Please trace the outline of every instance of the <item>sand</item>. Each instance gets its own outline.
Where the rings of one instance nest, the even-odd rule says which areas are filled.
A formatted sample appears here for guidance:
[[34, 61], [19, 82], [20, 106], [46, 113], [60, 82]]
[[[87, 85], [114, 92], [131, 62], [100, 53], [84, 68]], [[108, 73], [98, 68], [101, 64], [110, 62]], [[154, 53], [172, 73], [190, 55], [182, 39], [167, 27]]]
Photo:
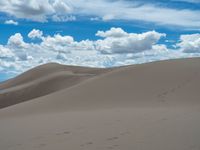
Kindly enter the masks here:
[[0, 85], [0, 108], [6, 107], [11, 105], [16, 104], [39, 97], [49, 94], [74, 85], [79, 83], [85, 80], [109, 71], [112, 69], [105, 69], [89, 68], [85, 67], [67, 66], [62, 65], [54, 63], [50, 63], [48, 64], [42, 65], [32, 69], [15, 78], [9, 80], [1, 84]]
[[[200, 150], [200, 90], [200, 58], [193, 58], [191, 59], [184, 59], [163, 61], [138, 65], [129, 66], [107, 70], [100, 69], [100, 73], [76, 83], [58, 90], [53, 93], [32, 99], [24, 99], [22, 104], [18, 101], [14, 96], [13, 101], [19, 104], [6, 107], [0, 109], [0, 149], [7, 150], [65, 150], [102, 150], [106, 149], [127, 150]], [[22, 81], [11, 81], [17, 84], [26, 84], [27, 80]], [[82, 74], [89, 74], [91, 68]], [[12, 92], [6, 93], [12, 98]], [[35, 79], [41, 78], [41, 73]], [[47, 64], [44, 68], [52, 64]], [[19, 91], [23, 93], [23, 88]]]

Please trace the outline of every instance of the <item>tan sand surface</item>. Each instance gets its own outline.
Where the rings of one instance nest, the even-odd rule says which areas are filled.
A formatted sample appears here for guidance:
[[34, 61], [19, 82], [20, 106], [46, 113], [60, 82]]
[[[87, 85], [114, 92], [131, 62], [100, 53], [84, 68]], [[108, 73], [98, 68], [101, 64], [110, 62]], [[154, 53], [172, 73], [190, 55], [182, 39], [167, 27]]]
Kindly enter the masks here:
[[1, 108], [26, 101], [35, 98], [46, 95], [50, 93], [58, 91], [62, 89], [67, 88], [74, 85], [79, 83], [85, 80], [101, 74], [107, 72], [112, 69], [100, 69], [83, 67], [71, 66], [66, 66], [54, 63], [49, 63], [32, 69], [20, 75], [1, 84], [0, 85], [0, 108]]
[[193, 58], [191, 59], [186, 59], [163, 61], [145, 64], [116, 68], [109, 72], [105, 71], [96, 76], [58, 91], [32, 100], [26, 99], [26, 102], [11, 106], [0, 110], [0, 149], [5, 150], [102, 150], [110, 149], [123, 150], [200, 150], [200, 144], [200, 58]]

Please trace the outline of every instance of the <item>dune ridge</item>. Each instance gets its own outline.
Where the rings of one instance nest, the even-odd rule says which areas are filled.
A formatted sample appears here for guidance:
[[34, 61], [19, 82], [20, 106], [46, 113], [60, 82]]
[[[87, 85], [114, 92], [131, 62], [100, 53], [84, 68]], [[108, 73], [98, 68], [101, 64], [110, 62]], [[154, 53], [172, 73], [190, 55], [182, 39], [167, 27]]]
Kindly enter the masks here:
[[42, 65], [32, 69], [14, 78], [0, 84], [0, 108], [2, 108], [25, 101], [42, 96], [46, 95], [50, 93], [55, 92], [62, 89], [67, 88], [76, 84], [80, 83], [80, 82], [106, 72], [110, 70], [111, 69], [101, 69], [84, 67], [68, 66], [58, 64], [54, 63], [50, 63], [48, 64]]

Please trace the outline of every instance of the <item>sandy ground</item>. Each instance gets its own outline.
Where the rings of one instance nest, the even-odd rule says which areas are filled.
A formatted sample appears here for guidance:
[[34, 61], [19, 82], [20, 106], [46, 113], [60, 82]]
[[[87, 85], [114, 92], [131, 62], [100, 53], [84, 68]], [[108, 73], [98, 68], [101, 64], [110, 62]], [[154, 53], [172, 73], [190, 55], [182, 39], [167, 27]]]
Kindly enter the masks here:
[[81, 67], [70, 66], [66, 66], [54, 63], [50, 63], [48, 64], [42, 65], [32, 69], [24, 73], [17, 77], [0, 84], [0, 108], [6, 107], [39, 97], [70, 87], [79, 83], [83, 81], [110, 71], [112, 69], [105, 69]]
[[66, 149], [73, 150], [102, 150], [106, 149], [127, 150], [200, 150], [200, 90], [200, 58], [194, 58], [192, 59], [187, 59], [164, 61], [118, 68], [83, 81], [77, 84], [59, 91], [15, 105], [1, 109], [0, 112], [0, 149], [5, 150], [62, 150]]

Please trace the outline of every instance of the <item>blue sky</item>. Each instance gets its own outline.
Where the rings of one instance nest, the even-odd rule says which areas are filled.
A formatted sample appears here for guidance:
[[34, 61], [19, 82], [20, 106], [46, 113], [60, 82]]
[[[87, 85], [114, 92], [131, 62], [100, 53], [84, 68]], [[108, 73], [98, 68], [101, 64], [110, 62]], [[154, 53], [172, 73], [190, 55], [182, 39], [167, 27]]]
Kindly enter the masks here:
[[56, 62], [71, 65], [76, 65], [96, 67], [108, 67], [142, 63], [153, 61], [173, 58], [194, 57], [198, 57], [200, 52], [200, 0], [114, 0], [75, 0], [44, 0], [42, 4], [40, 0], [31, 0], [27, 2], [26, 0], [4, 1], [0, 1], [0, 81], [17, 75], [37, 65], [50, 62]]

